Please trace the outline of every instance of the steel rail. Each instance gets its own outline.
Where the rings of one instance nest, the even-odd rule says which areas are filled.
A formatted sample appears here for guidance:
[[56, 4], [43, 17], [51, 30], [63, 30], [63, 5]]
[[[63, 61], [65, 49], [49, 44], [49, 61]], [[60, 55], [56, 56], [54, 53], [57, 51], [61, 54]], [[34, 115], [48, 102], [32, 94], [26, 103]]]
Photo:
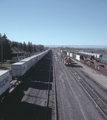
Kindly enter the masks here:
[[[107, 110], [106, 112], [107, 108], [107, 104], [96, 94], [93, 90], [86, 82], [82, 80], [82, 76], [81, 78], [80, 76], [77, 72], [76, 73], [74, 69], [72, 69], [74, 71], [69, 70], [71, 69], [69, 68], [66, 67], [71, 74], [73, 75], [74, 79], [76, 79], [76, 80], [86, 93], [90, 98], [92, 101], [100, 111], [105, 118], [107, 119]], [[92, 93], [91, 95], [89, 92], [89, 88]], [[93, 95], [98, 96], [96, 98], [92, 96]], [[64, 66], [66, 65], [63, 64], [64, 69], [65, 67]], [[86, 87], [87, 85], [87, 89]]]
[[[100, 87], [98, 88], [104, 90], [105, 96], [106, 94], [105, 90], [106, 92], [107, 90], [104, 86], [99, 83], [95, 81], [91, 78], [87, 78], [91, 80], [88, 81], [84, 79], [86, 78], [81, 77], [85, 75], [80, 74], [82, 73], [80, 72], [79, 74], [79, 72], [77, 69], [73, 68], [73, 70], [75, 71], [72, 72], [76, 71], [74, 72], [77, 72], [78, 74], [82, 79], [83, 80], [85, 81], [84, 82], [88, 84], [90, 87], [91, 88], [96, 92], [94, 93], [97, 93], [98, 97], [99, 95], [101, 99], [102, 97], [103, 102], [104, 100], [107, 105], [107, 100], [104, 98], [106, 97], [104, 97], [99, 93], [97, 91], [94, 87], [95, 86], [93, 86], [89, 83], [92, 82], [93, 84], [93, 81], [95, 85], [96, 83], [97, 87]], [[86, 77], [87, 77], [87, 76], [86, 75]]]
[[51, 71], [51, 67], [52, 63], [50, 61], [50, 65], [49, 78], [48, 89], [47, 102], [45, 114], [45, 119], [44, 120], [48, 119], [47, 118], [47, 114], [49, 101], [49, 97], [50, 85], [50, 81]]
[[[91, 99], [95, 105], [97, 106], [98, 109], [101, 111], [101, 113], [104, 115], [104, 117], [107, 119], [107, 113], [104, 111], [103, 108], [101, 107], [102, 106], [97, 103], [99, 101], [95, 100], [95, 98], [92, 97], [92, 95], [89, 93], [89, 91], [84, 87], [84, 85], [82, 85], [81, 80], [90, 90], [94, 94], [98, 97], [98, 100], [100, 100], [103, 103], [104, 106], [103, 107], [106, 107], [104, 108], [105, 110], [107, 109], [107, 104], [93, 90], [86, 82], [81, 79], [76, 78], [80, 76], [77, 73], [75, 74], [75, 71], [73, 70], [74, 72], [71, 71], [70, 68], [68, 69], [69, 71], [73, 76], [79, 84]], [[78, 76], [75, 76], [75, 75], [78, 75]], [[75, 75], [74, 75], [75, 74]], [[106, 109], [105, 108], [106, 108]]]
[[[84, 84], [90, 88], [90, 90], [92, 90], [97, 97], [103, 102], [103, 105], [104, 103], [107, 108], [107, 104], [100, 98], [102, 97], [98, 97], [100, 96], [92, 89], [94, 88], [92, 88], [87, 84], [89, 83], [86, 83], [83, 78], [77, 73], [75, 74], [79, 75], [77, 76], [82, 78], [83, 79], [81, 79], [83, 83], [84, 81]], [[77, 71], [75, 69], [72, 70]]]
[[[55, 64], [53, 68], [53, 72], [54, 84], [54, 93], [55, 97], [54, 95], [55, 99], [55, 120], [59, 119], [58, 118], [57, 113], [58, 113], [57, 108], [57, 96], [56, 92], [57, 94], [56, 87], [56, 79], [55, 68]], [[53, 60], [55, 61], [55, 57], [53, 57], [54, 59]]]

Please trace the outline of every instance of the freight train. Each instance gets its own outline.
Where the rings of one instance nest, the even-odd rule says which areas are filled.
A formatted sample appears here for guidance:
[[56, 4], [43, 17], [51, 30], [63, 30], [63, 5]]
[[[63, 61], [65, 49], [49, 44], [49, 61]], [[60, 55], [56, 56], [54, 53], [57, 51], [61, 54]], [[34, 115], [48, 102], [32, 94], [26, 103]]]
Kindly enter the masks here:
[[9, 70], [0, 70], [0, 101], [2, 97], [6, 94], [8, 94], [9, 90], [10, 82], [9, 74]]
[[23, 59], [19, 62], [17, 62], [11, 65], [12, 77], [12, 79], [16, 78], [20, 78], [21, 77], [33, 66], [42, 58], [50, 51], [48, 50], [45, 51], [37, 55], [34, 55], [30, 57]]
[[91, 53], [87, 52], [79, 51], [79, 54], [82, 55], [93, 56], [93, 57], [98, 59], [102, 58], [103, 55], [95, 53]]
[[[12, 79], [17, 78], [19, 79], [20, 78], [24, 75], [25, 75], [26, 72], [30, 70], [31, 66], [32, 67], [46, 55], [49, 51], [49, 49], [45, 51], [36, 55], [34, 55], [30, 57], [23, 59], [19, 62], [15, 63], [11, 65], [12, 77]], [[9, 93], [10, 83], [10, 74], [9, 70], [0, 70], [0, 101], [2, 97], [8, 93]]]
[[[103, 56], [100, 54], [91, 53], [81, 52], [77, 53], [79, 54], [75, 53], [67, 52], [67, 56], [68, 56], [72, 59], [76, 60], [82, 63], [87, 65], [88, 66], [92, 67], [92, 68], [97, 70], [106, 75], [107, 75], [107, 65], [100, 62], [97, 62], [97, 59], [99, 59]], [[84, 54], [87, 54], [89, 56], [84, 56]], [[92, 57], [93, 59], [91, 59]], [[93, 57], [94, 55], [94, 58]]]
[[71, 65], [71, 61], [70, 57], [65, 54], [61, 52], [57, 52], [58, 55], [61, 59], [65, 65], [70, 66]]

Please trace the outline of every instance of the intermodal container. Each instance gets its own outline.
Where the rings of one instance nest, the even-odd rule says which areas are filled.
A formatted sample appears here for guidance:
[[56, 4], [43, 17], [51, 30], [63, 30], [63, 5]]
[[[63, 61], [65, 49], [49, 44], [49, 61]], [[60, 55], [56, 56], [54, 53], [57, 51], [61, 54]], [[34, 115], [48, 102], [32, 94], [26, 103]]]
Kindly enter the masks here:
[[76, 55], [76, 60], [80, 61], [80, 55]]
[[70, 57], [73, 57], [73, 53], [70, 53]]
[[[26, 70], [28, 71], [32, 66], [32, 62], [31, 57], [27, 57], [29, 58], [26, 58], [22, 60], [21, 61], [21, 62], [26, 63]], [[17, 62], [17, 64], [18, 64], [18, 63]]]
[[26, 73], [26, 62], [19, 62], [15, 63], [11, 65], [12, 75], [13, 78], [17, 77], [21, 77], [22, 76]]
[[71, 53], [67, 52], [67, 56], [71, 55], [69, 54]]
[[9, 90], [10, 82], [9, 74], [9, 70], [0, 70], [0, 99], [2, 94], [3, 95], [7, 90]]

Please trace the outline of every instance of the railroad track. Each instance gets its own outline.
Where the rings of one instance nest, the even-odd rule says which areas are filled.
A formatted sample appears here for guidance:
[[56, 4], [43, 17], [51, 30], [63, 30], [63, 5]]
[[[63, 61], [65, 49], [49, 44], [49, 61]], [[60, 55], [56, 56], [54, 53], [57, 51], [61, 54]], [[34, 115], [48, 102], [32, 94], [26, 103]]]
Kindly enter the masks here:
[[70, 73], [72, 74], [75, 79], [83, 89], [93, 102], [100, 111], [104, 116], [107, 120], [107, 105], [103, 100], [93, 89], [93, 88], [90, 87], [85, 81], [74, 69], [70, 67], [71, 68], [67, 68]]
[[48, 107], [49, 101], [49, 97], [50, 85], [50, 81], [51, 73], [51, 69], [52, 63], [50, 61], [50, 66], [49, 77], [48, 88], [47, 101], [45, 114], [45, 119], [43, 120], [47, 120]]
[[[77, 71], [74, 71], [76, 70], [70, 67], [65, 67], [64, 63], [63, 65], [62, 63], [62, 67], [67, 71], [65, 72], [69, 71], [77, 82], [82, 88], [85, 92], [90, 98], [95, 105], [96, 108], [99, 109], [100, 113], [101, 112], [105, 119], [107, 119], [107, 105], [105, 101], [106, 100], [102, 100], [104, 99], [98, 94], [96, 94], [98, 93], [94, 91], [94, 88], [93, 88], [86, 82], [85, 81], [82, 77], [82, 76], [79, 75]], [[59, 61], [61, 62], [60, 58]], [[59, 64], [61, 65], [60, 62]]]
[[74, 67], [72, 68], [76, 71], [74, 72], [77, 72], [80, 77], [90, 86], [91, 89], [92, 87], [93, 91], [94, 91], [99, 95], [97, 96], [101, 96], [99, 97], [103, 99], [102, 100], [107, 104], [107, 98], [106, 93], [107, 95], [107, 89], [99, 83], [97, 82], [90, 76], [83, 71], [79, 70]]
[[[54, 92], [55, 104], [55, 120], [58, 120], [58, 116], [57, 113], [58, 115], [57, 104], [57, 97], [56, 84], [56, 78], [55, 65], [53, 65], [53, 77], [54, 81], [53, 79], [54, 83]], [[53, 56], [53, 60], [55, 60], [55, 57], [58, 55], [54, 54], [56, 56]]]
[[[51, 73], [52, 69], [51, 65], [52, 67], [52, 62], [50, 62], [49, 78], [48, 87], [47, 101], [46, 105], [45, 118], [44, 120], [47, 120], [48, 115], [48, 111], [49, 99], [50, 85]], [[54, 83], [54, 97], [55, 101], [54, 99], [55, 103], [55, 119], [53, 120], [57, 120], [57, 102], [56, 89], [56, 85], [55, 72], [55, 66], [53, 64], [53, 73], [54, 81], [53, 79]]]
[[[23, 89], [26, 90], [24, 89], [28, 90], [30, 87], [30, 91], [25, 92], [23, 96], [24, 99], [24, 96], [28, 96], [30, 101], [33, 103], [33, 101], [34, 100], [35, 100], [34, 106], [30, 104], [31, 108], [38, 108], [34, 110], [37, 111], [42, 111], [40, 112], [36, 112], [34, 115], [35, 119], [43, 118], [41, 119], [46, 120], [50, 120], [52, 114], [52, 119], [54, 119], [53, 113], [55, 112], [51, 111], [54, 109], [53, 106], [54, 103], [51, 101], [53, 101], [52, 97], [53, 99], [53, 91], [52, 86], [53, 86], [51, 82], [52, 78], [52, 70], [53, 72], [52, 62], [49, 61], [52, 61], [51, 56], [48, 55], [47, 58], [44, 59], [44, 62], [42, 59], [41, 63], [40, 63], [34, 68], [34, 72], [33, 70], [31, 75], [27, 75], [26, 79], [24, 79], [22, 84], [15, 89], [16, 93], [18, 93], [20, 97], [20, 93], [23, 93]], [[3, 106], [1, 109], [1, 105], [0, 108], [2, 112], [2, 109], [2, 108], [6, 107], [7, 107], [8, 101], [6, 98], [6, 102], [3, 103], [2, 106]], [[11, 83], [12, 81], [11, 87], [10, 89], [15, 86], [17, 86], [17, 81], [14, 80], [14, 84], [12, 80]], [[24, 101], [20, 102], [22, 99], [22, 97], [21, 97], [19, 102], [18, 100], [18, 105], [19, 103], [21, 108], [22, 107], [23, 110], [24, 108], [24, 107], [20, 105], [24, 104], [23, 103], [23, 102]], [[13, 97], [14, 99], [15, 92], [12, 92], [11, 96], [10, 94], [10, 98]], [[7, 104], [4, 106], [3, 104], [5, 104], [7, 101]], [[34, 74], [34, 77], [31, 77], [29, 76], [33, 76]], [[31, 91], [32, 95], [32, 96], [30, 94]], [[31, 114], [33, 116], [32, 114], [34, 113], [28, 113]], [[43, 99], [43, 102], [40, 102], [42, 101]], [[27, 104], [28, 106], [30, 105], [28, 104]], [[43, 75], [41, 76], [38, 75]], [[32, 101], [32, 97], [33, 98], [33, 99]], [[11, 98], [10, 101], [11, 103]], [[41, 101], [39, 102], [40, 99]], [[35, 74], [36, 72], [36, 76]], [[34, 82], [34, 86], [33, 84]], [[31, 97], [31, 100], [30, 98]], [[26, 100], [27, 102], [27, 99]], [[17, 105], [16, 106], [17, 108]], [[8, 111], [8, 108], [7, 109]]]

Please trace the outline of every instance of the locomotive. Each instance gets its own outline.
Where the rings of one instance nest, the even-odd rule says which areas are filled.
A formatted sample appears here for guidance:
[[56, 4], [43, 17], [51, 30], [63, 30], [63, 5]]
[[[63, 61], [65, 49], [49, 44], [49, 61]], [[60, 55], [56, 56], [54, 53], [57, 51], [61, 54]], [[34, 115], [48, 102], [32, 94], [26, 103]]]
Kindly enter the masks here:
[[61, 52], [57, 52], [58, 55], [61, 59], [65, 65], [70, 66], [71, 65], [71, 61], [70, 57], [65, 54]]

